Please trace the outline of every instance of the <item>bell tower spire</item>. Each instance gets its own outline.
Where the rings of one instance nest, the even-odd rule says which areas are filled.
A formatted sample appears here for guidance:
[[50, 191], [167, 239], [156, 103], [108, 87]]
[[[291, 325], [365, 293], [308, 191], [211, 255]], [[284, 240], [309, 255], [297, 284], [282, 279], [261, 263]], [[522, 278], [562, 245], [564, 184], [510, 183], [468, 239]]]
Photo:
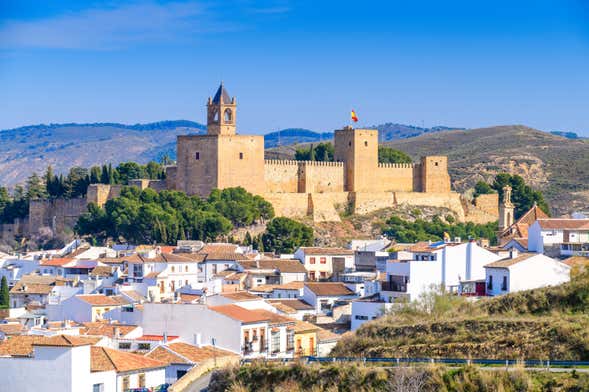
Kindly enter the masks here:
[[209, 97], [207, 104], [207, 133], [210, 135], [236, 135], [236, 101], [235, 97], [231, 98], [230, 97], [225, 88], [222, 81], [216, 93], [213, 98]]
[[511, 226], [514, 222], [514, 206], [511, 200], [511, 195], [512, 189], [509, 185], [503, 186], [503, 199], [499, 206], [499, 231], [502, 232]]

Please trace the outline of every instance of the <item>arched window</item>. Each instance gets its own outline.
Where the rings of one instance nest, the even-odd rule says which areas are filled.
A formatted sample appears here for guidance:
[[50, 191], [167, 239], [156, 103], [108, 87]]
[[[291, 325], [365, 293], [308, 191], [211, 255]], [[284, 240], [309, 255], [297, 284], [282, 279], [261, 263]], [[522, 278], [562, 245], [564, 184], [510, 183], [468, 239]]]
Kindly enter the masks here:
[[233, 120], [232, 116], [232, 112], [231, 109], [226, 109], [224, 112], [224, 121], [228, 123], [231, 123]]
[[212, 118], [213, 122], [218, 122], [219, 120], [219, 113], [217, 109], [214, 109]]

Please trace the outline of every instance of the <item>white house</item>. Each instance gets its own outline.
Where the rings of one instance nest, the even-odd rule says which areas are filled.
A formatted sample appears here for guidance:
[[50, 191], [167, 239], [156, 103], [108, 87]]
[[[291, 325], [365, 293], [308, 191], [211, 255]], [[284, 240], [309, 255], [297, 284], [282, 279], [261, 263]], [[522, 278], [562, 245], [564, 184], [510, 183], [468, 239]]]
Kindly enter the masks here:
[[166, 383], [171, 384], [175, 382], [193, 368], [208, 362], [230, 358], [238, 358], [237, 354], [211, 346], [202, 346], [200, 347], [181, 342], [176, 342], [158, 346], [145, 355], [146, 357], [166, 363]]
[[310, 281], [326, 280], [332, 278], [332, 276], [354, 269], [354, 251], [349, 249], [337, 248], [301, 247], [294, 252], [294, 257], [303, 263], [307, 271], [307, 276]]
[[543, 253], [549, 250], [554, 252], [555, 248], [559, 248], [561, 256], [589, 255], [589, 219], [572, 219], [548, 218], [546, 219], [538, 219], [528, 228], [528, 250], [532, 252]]
[[409, 248], [413, 255], [413, 260], [391, 260], [387, 263], [386, 282], [382, 283], [381, 297], [384, 301], [391, 302], [399, 298], [404, 298], [412, 301], [418, 298], [423, 293], [435, 287], [442, 287], [449, 291], [457, 291], [461, 281], [484, 280], [485, 276], [484, 266], [500, 259], [498, 255], [489, 251], [472, 241], [465, 243], [447, 243], [440, 241], [435, 243], [420, 242]]
[[570, 280], [570, 266], [566, 264], [542, 254], [530, 253], [519, 254], [513, 251], [512, 257], [491, 263], [485, 266], [486, 274], [486, 286], [488, 295], [493, 296], [542, 287], [562, 284]]
[[203, 304], [176, 304], [144, 303], [143, 326], [145, 334], [161, 334], [166, 333], [179, 336], [183, 341], [195, 345], [210, 344], [214, 342], [216, 347], [230, 351], [249, 358], [288, 358], [293, 356], [294, 350], [293, 341], [294, 331], [288, 328], [294, 326], [295, 320], [285, 317], [264, 309], [248, 309], [236, 304], [229, 304], [209, 307]]
[[344, 284], [340, 282], [306, 282], [304, 288], [303, 300], [312, 306], [318, 314], [330, 314], [335, 306], [349, 302], [357, 297], [357, 294], [351, 290]]
[[36, 302], [41, 305], [47, 304], [51, 298], [58, 298], [65, 299], [81, 290], [80, 288], [72, 287], [72, 281], [58, 276], [41, 276], [32, 274], [23, 276], [13, 287], [10, 291], [10, 306], [13, 308], [23, 307], [32, 302]]
[[92, 322], [103, 319], [108, 312], [130, 303], [120, 296], [107, 296], [100, 294], [93, 294], [91, 295], [75, 295], [62, 301], [57, 301], [54, 303], [50, 303], [46, 306], [48, 319], [51, 321], [72, 320], [80, 323], [87, 322]]
[[374, 298], [370, 299], [360, 299], [352, 301], [351, 320], [351, 330], [354, 331], [360, 327], [363, 324], [368, 321], [376, 319], [382, 316], [394, 306], [394, 303], [389, 303], [379, 300], [379, 298]]
[[3, 377], [3, 390], [29, 392], [58, 388], [59, 391], [70, 392], [88, 391], [115, 392], [126, 391], [132, 388], [156, 388], [165, 384], [165, 363], [138, 355], [91, 345], [97, 340], [65, 335], [57, 335], [52, 337], [34, 336], [18, 336], [0, 344], [0, 373], [10, 377]]

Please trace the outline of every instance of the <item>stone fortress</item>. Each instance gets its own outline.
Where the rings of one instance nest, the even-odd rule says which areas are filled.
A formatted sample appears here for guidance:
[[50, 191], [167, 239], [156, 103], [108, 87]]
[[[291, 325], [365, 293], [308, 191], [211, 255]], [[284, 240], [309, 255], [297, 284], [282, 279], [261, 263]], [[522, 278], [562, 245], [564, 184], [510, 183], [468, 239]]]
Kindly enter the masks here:
[[[378, 130], [348, 128], [334, 131], [334, 162], [282, 160], [264, 160], [264, 137], [260, 135], [238, 135], [236, 124], [237, 104], [222, 84], [213, 98], [209, 97], [207, 104], [207, 134], [177, 136], [177, 165], [166, 167], [166, 180], [132, 180], [129, 185], [158, 190], [169, 189], [182, 191], [190, 195], [208, 196], [211, 190], [241, 186], [250, 192], [261, 196], [273, 204], [277, 216], [308, 217], [317, 222], [340, 221], [341, 212], [361, 214], [401, 205], [443, 207], [452, 211], [460, 221], [471, 221], [477, 223], [496, 221], [499, 215], [497, 194], [481, 195], [472, 203], [451, 189], [447, 156], [423, 156], [419, 163], [403, 164], [382, 164], [378, 162]], [[17, 222], [13, 225], [4, 225], [2, 234], [37, 233], [41, 227], [51, 227], [54, 233], [74, 225], [80, 215], [85, 212], [89, 203], [95, 203], [101, 206], [108, 200], [120, 195], [121, 185], [90, 184], [86, 198], [69, 200], [33, 200], [30, 205], [28, 222]]]
[[478, 207], [474, 205], [468, 206], [457, 193], [451, 191], [446, 156], [425, 156], [418, 163], [406, 164], [382, 164], [378, 162], [378, 131], [369, 129], [355, 129], [348, 127], [334, 132], [334, 162], [279, 160], [264, 160], [264, 137], [260, 135], [237, 135], [236, 99], [228, 94], [222, 83], [213, 98], [209, 97], [207, 104], [207, 135], [180, 135], [177, 140], [177, 166], [167, 167], [166, 188], [185, 192], [190, 195], [208, 196], [212, 190], [240, 186], [254, 194], [260, 195], [273, 204], [277, 215], [293, 217], [310, 216], [315, 221], [339, 221], [341, 209], [360, 214], [404, 203], [448, 208], [454, 212], [460, 220], [493, 221], [498, 217], [496, 195], [487, 200], [479, 200]]

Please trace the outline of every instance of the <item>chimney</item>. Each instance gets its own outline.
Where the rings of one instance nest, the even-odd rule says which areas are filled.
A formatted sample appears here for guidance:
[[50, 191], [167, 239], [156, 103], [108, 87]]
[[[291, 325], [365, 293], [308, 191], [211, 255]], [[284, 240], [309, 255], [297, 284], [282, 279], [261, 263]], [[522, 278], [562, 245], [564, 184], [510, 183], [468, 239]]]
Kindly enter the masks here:
[[167, 332], [164, 331], [163, 336], [163, 344], [167, 344], [168, 340], [168, 337]]

